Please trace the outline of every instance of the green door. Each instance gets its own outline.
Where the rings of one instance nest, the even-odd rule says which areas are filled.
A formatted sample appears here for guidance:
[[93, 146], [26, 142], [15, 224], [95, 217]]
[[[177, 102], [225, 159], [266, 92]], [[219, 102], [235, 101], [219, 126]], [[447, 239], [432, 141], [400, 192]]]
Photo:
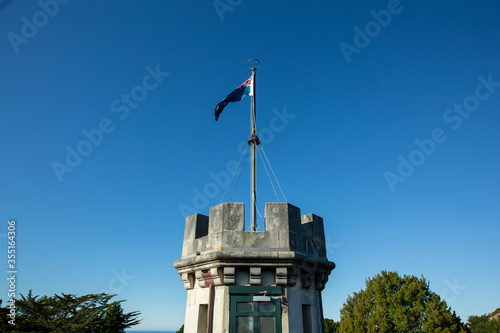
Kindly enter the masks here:
[[280, 299], [270, 296], [248, 295], [231, 295], [230, 320], [230, 333], [281, 333], [281, 306]]

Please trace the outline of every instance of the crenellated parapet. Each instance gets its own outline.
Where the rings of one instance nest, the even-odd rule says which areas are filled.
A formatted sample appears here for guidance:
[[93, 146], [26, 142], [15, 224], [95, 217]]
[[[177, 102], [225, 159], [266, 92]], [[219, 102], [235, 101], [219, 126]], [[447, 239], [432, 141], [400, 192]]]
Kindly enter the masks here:
[[181, 261], [174, 262], [186, 289], [193, 289], [196, 283], [201, 289], [213, 285], [286, 286], [291, 287], [297, 284], [306, 289], [314, 285], [315, 289], [322, 290], [325, 286], [329, 275], [335, 264], [327, 260], [323, 221], [321, 217], [311, 214], [301, 216], [299, 208], [287, 203], [266, 203], [265, 212], [265, 231], [245, 231], [244, 203], [222, 203], [210, 209], [210, 215], [195, 214], [186, 218], [186, 222]]
[[322, 257], [326, 257], [326, 252], [323, 219], [313, 214], [300, 216], [300, 209], [288, 203], [266, 203], [265, 212], [265, 231], [253, 232], [245, 230], [244, 203], [222, 203], [210, 209], [210, 215], [195, 214], [186, 218], [185, 230], [182, 254], [183, 258], [206, 252], [236, 249], [256, 251], [263, 250], [298, 251], [308, 253]]

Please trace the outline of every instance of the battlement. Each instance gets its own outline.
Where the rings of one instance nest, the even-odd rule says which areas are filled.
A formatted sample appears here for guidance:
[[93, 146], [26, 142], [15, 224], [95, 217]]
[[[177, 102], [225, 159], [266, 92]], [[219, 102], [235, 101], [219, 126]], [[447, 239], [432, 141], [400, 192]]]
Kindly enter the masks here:
[[265, 210], [265, 231], [245, 231], [244, 203], [223, 203], [211, 208], [209, 215], [195, 214], [186, 218], [182, 258], [214, 251], [243, 251], [247, 252], [292, 251], [303, 252], [326, 258], [326, 252], [323, 219], [318, 216], [311, 214], [301, 216], [299, 208], [287, 203], [266, 203]]

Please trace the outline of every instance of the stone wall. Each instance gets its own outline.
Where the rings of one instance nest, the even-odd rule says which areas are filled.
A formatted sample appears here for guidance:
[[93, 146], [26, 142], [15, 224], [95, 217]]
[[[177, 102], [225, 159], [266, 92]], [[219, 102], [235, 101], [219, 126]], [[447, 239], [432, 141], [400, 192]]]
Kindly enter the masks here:
[[280, 290], [281, 316], [282, 333], [298, 332], [302, 330], [304, 309], [308, 309], [311, 320], [310, 324], [311, 332], [317, 333], [322, 332], [322, 310], [321, 293], [335, 264], [327, 259], [323, 221], [321, 217], [311, 214], [301, 216], [300, 209], [287, 203], [267, 203], [265, 209], [265, 231], [245, 231], [244, 203], [224, 203], [211, 208], [208, 216], [197, 214], [187, 217], [181, 259], [174, 263], [188, 294], [186, 307], [185, 332], [197, 332], [206, 320], [206, 308], [213, 308], [213, 332], [229, 332], [231, 291], [243, 287], [243, 291], [253, 288], [264, 290], [268, 286]]
[[182, 258], [212, 251], [220, 251], [234, 249], [256, 251], [262, 250], [269, 251], [277, 250], [284, 251], [298, 251], [312, 254], [326, 258], [326, 252], [323, 219], [313, 214], [301, 216], [299, 208], [287, 203], [266, 203], [265, 212], [265, 231], [255, 232], [245, 231], [244, 203], [223, 203], [211, 208], [209, 216], [198, 214], [191, 215], [186, 220], [185, 230], [182, 254]]

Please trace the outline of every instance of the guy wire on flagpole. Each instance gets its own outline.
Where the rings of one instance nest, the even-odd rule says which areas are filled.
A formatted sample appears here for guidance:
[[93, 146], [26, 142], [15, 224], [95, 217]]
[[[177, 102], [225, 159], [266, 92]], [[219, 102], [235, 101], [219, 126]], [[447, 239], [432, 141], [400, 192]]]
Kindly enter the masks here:
[[257, 59], [253, 58], [247, 61], [247, 65], [252, 71], [251, 94], [252, 94], [251, 111], [251, 136], [248, 142], [248, 144], [252, 146], [252, 154], [251, 187], [251, 231], [256, 231], [256, 164], [256, 148], [260, 143], [256, 133], [256, 95], [255, 82], [256, 70], [260, 63]]

